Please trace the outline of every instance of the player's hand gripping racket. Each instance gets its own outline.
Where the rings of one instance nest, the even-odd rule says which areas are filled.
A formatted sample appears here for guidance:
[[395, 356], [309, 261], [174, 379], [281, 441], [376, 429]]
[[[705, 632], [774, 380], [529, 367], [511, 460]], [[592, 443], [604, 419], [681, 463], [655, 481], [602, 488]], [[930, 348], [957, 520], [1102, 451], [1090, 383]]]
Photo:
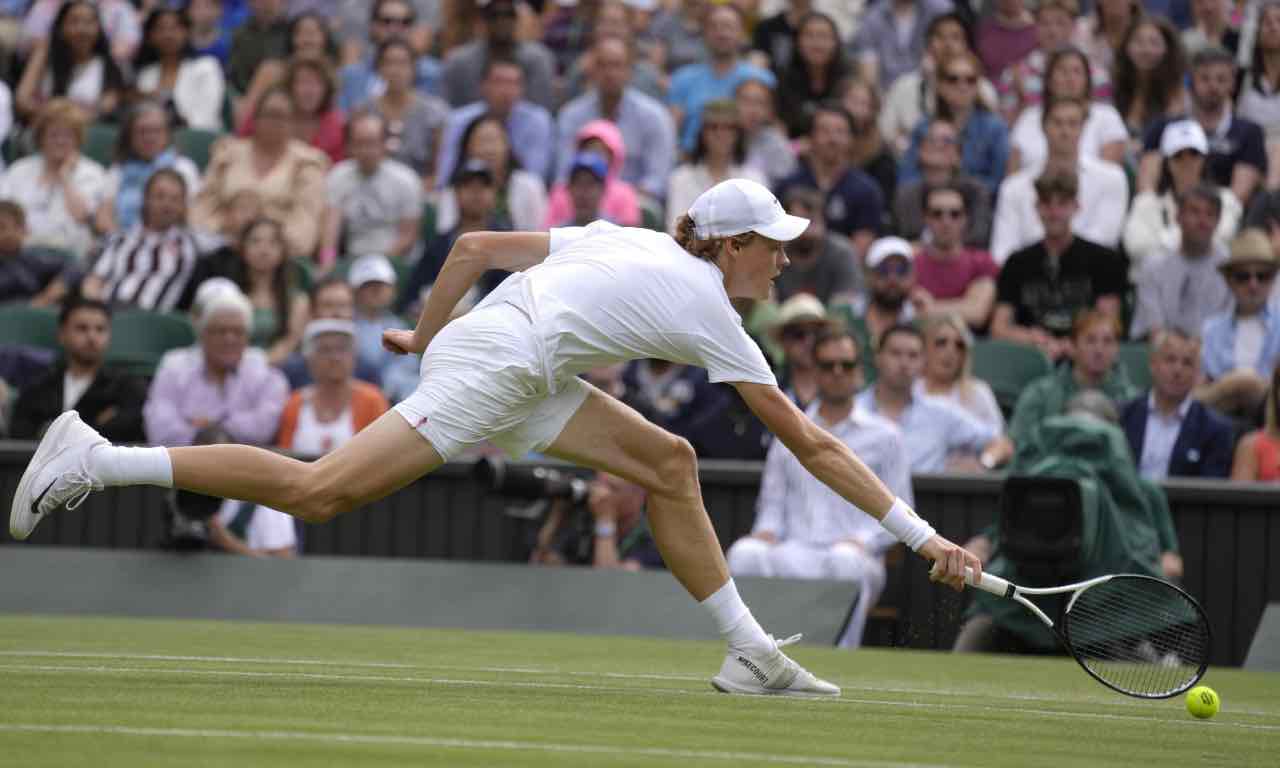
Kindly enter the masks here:
[[[1110, 575], [1058, 587], [1024, 588], [985, 572], [975, 584], [972, 569], [966, 568], [966, 583], [988, 592], [1019, 602], [1056, 633], [1065, 648], [1090, 675], [1109, 688], [1134, 697], [1155, 699], [1173, 697], [1193, 687], [1206, 671], [1211, 645], [1210, 627], [1203, 609], [1190, 595], [1170, 583], [1144, 575]], [[1065, 594], [1069, 594], [1060, 627], [1025, 596]]]

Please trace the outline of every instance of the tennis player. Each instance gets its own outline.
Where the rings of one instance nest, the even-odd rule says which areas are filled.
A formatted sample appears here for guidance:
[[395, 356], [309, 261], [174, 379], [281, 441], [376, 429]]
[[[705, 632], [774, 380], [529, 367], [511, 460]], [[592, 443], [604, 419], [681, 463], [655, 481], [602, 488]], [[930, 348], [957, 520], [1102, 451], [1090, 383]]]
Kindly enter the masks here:
[[[738, 594], [701, 498], [692, 446], [577, 377], [592, 367], [649, 357], [707, 368], [712, 382], [730, 382], [758, 417], [814, 475], [934, 564], [930, 577], [961, 589], [965, 565], [981, 573], [978, 558], [944, 538], [891, 493], [843, 443], [807, 419], [779, 389], [762, 353], [744, 330], [731, 298], [767, 299], [773, 280], [788, 263], [782, 245], [803, 233], [809, 221], [788, 215], [767, 188], [746, 180], [729, 180], [705, 192], [679, 221], [677, 236], [601, 222], [543, 233], [469, 233], [457, 239], [413, 331], [387, 330], [382, 343], [397, 353], [423, 353], [419, 389], [335, 451], [311, 464], [241, 444], [169, 448], [113, 446], [68, 410], [48, 428], [19, 484], [11, 510], [10, 532], [24, 540], [42, 518], [59, 508], [76, 508], [90, 492], [109, 486], [148, 484], [255, 502], [317, 524], [386, 496], [487, 439], [519, 457], [531, 449], [623, 477], [647, 489], [651, 530], [670, 572], [709, 613], [729, 647], [713, 685], [719, 691], [744, 694], [839, 695], [838, 687], [815, 677], [779, 650], [800, 636], [779, 641], [764, 632]], [[471, 312], [447, 323], [459, 300], [489, 268], [514, 272]]]

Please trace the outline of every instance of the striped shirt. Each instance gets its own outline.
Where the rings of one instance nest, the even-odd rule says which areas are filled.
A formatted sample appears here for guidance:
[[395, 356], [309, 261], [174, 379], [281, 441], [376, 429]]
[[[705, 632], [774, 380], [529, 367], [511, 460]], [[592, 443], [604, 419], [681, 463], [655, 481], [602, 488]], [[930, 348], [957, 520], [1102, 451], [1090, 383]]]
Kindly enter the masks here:
[[172, 227], [163, 232], [151, 231], [140, 224], [110, 237], [94, 265], [92, 274], [103, 281], [105, 299], [112, 304], [131, 306], [146, 310], [169, 312], [177, 307], [185, 292], [198, 261], [198, 251], [191, 231], [184, 227]]

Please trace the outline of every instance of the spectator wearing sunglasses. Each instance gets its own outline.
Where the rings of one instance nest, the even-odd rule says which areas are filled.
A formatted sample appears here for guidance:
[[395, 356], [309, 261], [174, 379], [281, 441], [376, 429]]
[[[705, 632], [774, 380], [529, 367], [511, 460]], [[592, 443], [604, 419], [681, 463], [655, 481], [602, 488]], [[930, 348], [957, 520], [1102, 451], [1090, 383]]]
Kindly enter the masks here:
[[491, 57], [517, 61], [523, 73], [523, 80], [526, 85], [525, 96], [530, 102], [549, 110], [556, 107], [553, 85], [555, 81], [555, 62], [552, 52], [542, 43], [534, 41], [517, 41], [516, 36], [517, 13], [515, 0], [477, 0], [476, 5], [480, 6], [484, 33], [480, 38], [454, 49], [446, 56], [443, 67], [443, 97], [453, 108], [461, 107], [475, 100], [487, 71], [487, 63]]
[[818, 299], [808, 293], [799, 293], [781, 304], [771, 332], [783, 350], [783, 367], [778, 376], [779, 385], [798, 407], [806, 409], [818, 394], [817, 368], [814, 364], [812, 352], [813, 341], [819, 333], [830, 325], [826, 310]]
[[868, 250], [865, 262], [866, 298], [837, 308], [841, 318], [859, 339], [862, 349], [869, 351], [862, 367], [868, 381], [874, 381], [877, 371], [872, 358], [878, 348], [878, 341], [887, 330], [895, 325], [913, 322], [918, 317], [932, 311], [932, 299], [927, 292], [917, 290], [914, 251], [910, 243], [899, 237], [885, 237], [874, 241]]
[[360, 106], [385, 95], [387, 83], [379, 70], [384, 46], [392, 40], [398, 40], [408, 47], [411, 55], [414, 89], [424, 97], [429, 97], [433, 108], [443, 109], [445, 105], [436, 99], [441, 86], [442, 66], [439, 60], [432, 56], [415, 56], [411, 41], [417, 18], [414, 7], [405, 0], [379, 0], [373, 4], [369, 17], [368, 44], [359, 60], [344, 66], [339, 73], [338, 107], [347, 113]]
[[958, 131], [953, 123], [947, 120], [935, 118], [931, 120], [921, 140], [918, 155], [920, 174], [918, 178], [898, 184], [895, 190], [892, 212], [893, 224], [897, 234], [911, 241], [919, 240], [923, 234], [925, 222], [925, 193], [932, 187], [947, 184], [957, 187], [965, 197], [968, 225], [965, 237], [966, 244], [985, 249], [989, 243], [992, 218], [992, 191], [982, 182], [962, 170]]
[[925, 321], [923, 330], [925, 343], [923, 374], [914, 381], [913, 397], [931, 396], [949, 402], [982, 422], [1003, 431], [1004, 419], [991, 387], [983, 380], [973, 376], [971, 352], [975, 343], [973, 335], [962, 317], [956, 313], [933, 314]]
[[[1242, 398], [1257, 403], [1265, 391], [1268, 378], [1280, 359], [1280, 313], [1267, 305], [1280, 263], [1265, 233], [1256, 229], [1245, 229], [1232, 243], [1230, 257], [1218, 267], [1225, 277], [1235, 302], [1233, 309], [1212, 315], [1205, 320], [1202, 331], [1202, 364], [1205, 376], [1214, 381], [1238, 381]], [[1247, 404], [1236, 400], [1241, 407]]]
[[914, 259], [918, 294], [928, 294], [933, 313], [957, 313], [973, 330], [986, 328], [994, 307], [999, 269], [987, 250], [965, 247], [964, 238], [969, 229], [968, 204], [963, 188], [956, 184], [942, 184], [925, 190], [925, 225], [922, 244]]

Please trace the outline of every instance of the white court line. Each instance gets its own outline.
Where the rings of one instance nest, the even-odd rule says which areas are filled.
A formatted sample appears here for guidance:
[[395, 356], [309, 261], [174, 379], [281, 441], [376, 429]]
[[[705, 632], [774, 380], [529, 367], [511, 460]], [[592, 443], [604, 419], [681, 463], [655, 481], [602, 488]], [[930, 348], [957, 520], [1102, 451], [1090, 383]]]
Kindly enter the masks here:
[[763, 753], [647, 747], [617, 747], [605, 745], [573, 744], [501, 740], [482, 740], [345, 733], [316, 733], [297, 731], [253, 731], [209, 729], [159, 728], [101, 725], [57, 725], [0, 723], [0, 732], [76, 734], [185, 738], [241, 739], [271, 741], [309, 741], [327, 743], [387, 746], [410, 746], [470, 750], [535, 751], [565, 754], [589, 754], [627, 757], [672, 758], [687, 760], [718, 760], [739, 762], [831, 766], [842, 768], [938, 768], [921, 764], [890, 761], [853, 760], [833, 757], [784, 755]]
[[[383, 662], [323, 660], [317, 659], [183, 655], [25, 650], [0, 650], [0, 657], [12, 657], [160, 661], [173, 661], [267, 665], [314, 666], [360, 669], [439, 670], [447, 672], [481, 672], [497, 674], [560, 675], [565, 677], [701, 682], [710, 679], [705, 675], [574, 671], [548, 667], [427, 665]], [[854, 681], [832, 679], [845, 690], [927, 696], [973, 695], [975, 691], [931, 687], [925, 688], [884, 685], [864, 685]], [[1028, 693], [985, 693], [986, 696], [1014, 701], [1062, 703], [1062, 696], [1045, 696]], [[1147, 702], [1117, 698], [1107, 702], [1108, 706], [1144, 707]], [[1233, 709], [1235, 713], [1266, 717], [1275, 714], [1269, 711]], [[1078, 700], [1081, 704], [1097, 702], [1097, 696]]]
[[[75, 673], [93, 672], [108, 674], [171, 674], [193, 676], [345, 681], [355, 683], [403, 683], [447, 686], [597, 691], [620, 695], [665, 695], [718, 697], [724, 695], [715, 692], [662, 688], [621, 688], [613, 686], [566, 683], [484, 680], [403, 676], [351, 675], [309, 672], [281, 672], [154, 667], [23, 665], [0, 665], [3, 670], [38, 672]], [[1040, 717], [1094, 720], [1116, 720], [1187, 727], [1213, 727], [1280, 732], [1280, 725], [1273, 725], [1215, 721], [1206, 722], [1135, 715], [1041, 709], [983, 704], [979, 705], [932, 701], [910, 701], [858, 698], [843, 696], [838, 698], [778, 696], [767, 698], [834, 706], [838, 704], [916, 709], [1003, 712]]]

